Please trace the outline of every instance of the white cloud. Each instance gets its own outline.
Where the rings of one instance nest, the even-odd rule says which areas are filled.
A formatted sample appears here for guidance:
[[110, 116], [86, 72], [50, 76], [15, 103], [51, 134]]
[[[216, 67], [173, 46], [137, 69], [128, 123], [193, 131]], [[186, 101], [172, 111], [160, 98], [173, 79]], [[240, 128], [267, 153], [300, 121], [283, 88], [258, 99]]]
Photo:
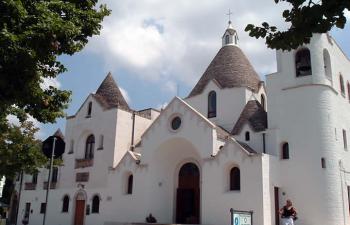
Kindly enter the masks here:
[[43, 78], [43, 80], [40, 86], [42, 87], [40, 88], [47, 89], [51, 86], [58, 88], [62, 87], [61, 86], [60, 82], [55, 78]]
[[273, 51], [267, 50], [262, 40], [257, 40], [248, 36], [244, 29], [247, 24], [253, 23], [258, 25], [265, 21], [283, 28], [281, 14], [285, 4], [276, 5], [274, 1], [268, 0], [251, 1], [237, 0], [233, 4], [232, 0], [220, 0], [214, 1], [210, 0], [194, 1], [182, 0], [174, 1], [152, 0], [139, 1], [135, 0], [103, 0], [112, 11], [111, 16], [107, 17], [103, 23], [103, 28], [100, 36], [92, 37], [86, 49], [103, 57], [108, 68], [126, 71], [130, 74], [145, 80], [165, 83], [174, 92], [174, 83], [183, 82], [189, 86], [194, 84], [202, 74], [221, 46], [221, 36], [226, 28], [228, 19], [225, 14], [230, 7], [233, 12], [232, 21], [239, 34], [241, 47], [251, 61], [259, 74], [273, 73], [276, 69], [275, 55]]
[[169, 80], [167, 81], [165, 81], [162, 86], [161, 89], [164, 91], [169, 93], [173, 95], [177, 95], [177, 87], [178, 89], [176, 82]]
[[20, 123], [17, 117], [13, 115], [8, 115], [6, 118], [10, 124], [16, 125], [16, 126], [20, 125]]
[[[35, 128], [36, 127], [40, 129], [35, 133], [35, 138], [39, 139], [43, 139], [46, 135], [44, 131], [40, 128], [42, 128], [42, 124], [35, 119], [31, 116], [29, 115], [27, 120], [32, 122]], [[14, 115], [9, 115], [6, 117], [9, 123], [14, 125], [19, 126], [20, 124], [19, 119]]]
[[[350, 20], [350, 11], [349, 10], [345, 10], [344, 13], [344, 14], [347, 19], [348, 20]], [[347, 21], [349, 24], [350, 21]]]
[[165, 108], [168, 104], [168, 102], [163, 102], [165, 103], [162, 103], [156, 106], [156, 109], [161, 110]]
[[121, 87], [119, 87], [120, 90], [124, 98], [129, 105], [131, 102], [130, 96], [129, 95], [127, 91]]

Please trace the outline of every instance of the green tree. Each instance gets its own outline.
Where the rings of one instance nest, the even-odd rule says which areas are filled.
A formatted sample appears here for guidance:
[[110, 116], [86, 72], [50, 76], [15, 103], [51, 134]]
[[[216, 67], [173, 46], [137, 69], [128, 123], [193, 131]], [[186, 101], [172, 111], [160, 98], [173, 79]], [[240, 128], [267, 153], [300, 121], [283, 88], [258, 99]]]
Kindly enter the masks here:
[[29, 114], [42, 123], [54, 122], [56, 118], [64, 116], [63, 110], [67, 107], [70, 97], [70, 91], [60, 90], [52, 86], [46, 88], [42, 87], [44, 78], [55, 78], [66, 69], [57, 58], [62, 54], [71, 55], [81, 50], [88, 43], [88, 38], [99, 33], [101, 28], [101, 22], [110, 12], [104, 4], [96, 8], [97, 0], [2, 0], [0, 6], [0, 118], [10, 114]]
[[245, 29], [249, 34], [250, 36], [258, 38], [264, 38], [266, 43], [269, 48], [287, 50], [296, 49], [298, 46], [309, 43], [313, 33], [325, 33], [331, 30], [333, 26], [343, 29], [347, 20], [344, 14], [345, 9], [350, 10], [350, 0], [323, 0], [319, 1], [307, 0], [274, 0], [276, 4], [283, 2], [291, 3], [291, 9], [286, 9], [282, 15], [285, 21], [291, 24], [287, 30], [283, 31], [278, 30], [276, 26], [270, 26], [267, 22], [263, 22], [261, 26], [256, 26], [252, 24], [248, 24]]
[[0, 177], [5, 176], [10, 179], [14, 178], [17, 173], [18, 175], [22, 171], [29, 174], [33, 174], [37, 172], [39, 168], [43, 167], [48, 161], [41, 151], [41, 142], [35, 138], [35, 134], [38, 130], [31, 121], [25, 121], [18, 125], [10, 124], [8, 128], [5, 132], [0, 135]]
[[[97, 0], [1, 0], [0, 5], [0, 176], [5, 175], [10, 178], [22, 170], [27, 173], [32, 173], [44, 164], [46, 160], [40, 152], [40, 143], [34, 137], [34, 133], [38, 130], [27, 119], [29, 115], [42, 123], [55, 122], [56, 118], [64, 116], [64, 110], [69, 103], [71, 92], [66, 90], [61, 90], [52, 86], [44, 87], [43, 83], [45, 78], [54, 78], [67, 70], [57, 58], [62, 55], [71, 55], [82, 50], [87, 43], [89, 38], [100, 33], [102, 19], [110, 13], [104, 4], [97, 7]], [[9, 123], [7, 119], [8, 115], [15, 115], [20, 121], [20, 125], [16, 126]]]

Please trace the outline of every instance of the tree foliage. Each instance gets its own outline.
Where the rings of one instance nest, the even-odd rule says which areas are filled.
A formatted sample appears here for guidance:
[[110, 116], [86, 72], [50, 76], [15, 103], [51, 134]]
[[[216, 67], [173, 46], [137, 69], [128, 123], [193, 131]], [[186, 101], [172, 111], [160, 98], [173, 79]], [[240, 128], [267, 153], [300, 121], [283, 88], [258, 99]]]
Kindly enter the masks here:
[[[61, 90], [56, 87], [44, 85], [44, 80], [49, 78], [53, 79], [67, 70], [57, 58], [62, 55], [71, 55], [82, 50], [91, 36], [99, 34], [103, 18], [111, 13], [104, 4], [97, 7], [97, 0], [1, 0], [0, 5], [0, 176], [5, 175], [10, 178], [22, 170], [27, 173], [33, 173], [38, 168], [42, 166], [46, 161], [40, 150], [40, 142], [35, 139], [34, 135], [37, 130], [32, 123], [27, 121], [28, 115], [42, 123], [55, 122], [56, 118], [64, 116], [64, 110], [69, 102], [71, 91]], [[8, 115], [15, 115], [20, 121], [20, 125], [13, 125], [7, 121]]]
[[10, 179], [13, 178], [22, 171], [25, 173], [32, 174], [38, 171], [38, 168], [43, 167], [48, 161], [41, 151], [41, 142], [35, 138], [35, 134], [38, 130], [31, 121], [25, 121], [18, 125], [10, 124], [8, 128], [5, 132], [0, 135], [0, 177], [5, 176]]
[[64, 116], [63, 111], [67, 106], [70, 96], [70, 92], [52, 86], [48, 87], [43, 87], [44, 78], [55, 78], [67, 69], [58, 60], [58, 56], [65, 54], [72, 55], [81, 50], [88, 43], [88, 38], [99, 33], [103, 18], [110, 13], [104, 4], [96, 8], [97, 0], [2, 0], [0, 6], [0, 116], [11, 114], [24, 113], [31, 115], [40, 122], [54, 122], [56, 118]]
[[325, 33], [331, 30], [331, 28], [335, 26], [339, 28], [343, 29], [347, 20], [344, 14], [345, 9], [350, 10], [350, 0], [323, 0], [319, 1], [309, 0], [274, 0], [276, 4], [283, 2], [291, 3], [291, 9], [286, 9], [282, 15], [285, 21], [291, 24], [288, 30], [282, 31], [278, 30], [276, 26], [270, 26], [267, 22], [263, 22], [261, 26], [256, 26], [252, 24], [248, 24], [245, 29], [249, 34], [250, 36], [258, 38], [264, 38], [268, 47], [274, 49], [290, 50], [295, 49], [299, 46], [309, 43], [313, 33]]

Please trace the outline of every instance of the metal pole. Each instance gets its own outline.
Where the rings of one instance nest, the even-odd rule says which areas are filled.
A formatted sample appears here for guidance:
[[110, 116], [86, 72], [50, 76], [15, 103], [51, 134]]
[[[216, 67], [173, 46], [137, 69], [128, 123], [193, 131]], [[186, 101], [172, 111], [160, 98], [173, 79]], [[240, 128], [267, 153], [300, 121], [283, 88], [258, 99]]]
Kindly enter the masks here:
[[48, 179], [47, 186], [46, 197], [45, 206], [45, 210], [43, 218], [43, 225], [45, 225], [46, 218], [48, 206], [48, 199], [50, 187], [51, 181], [51, 173], [53, 165], [54, 152], [55, 146], [56, 137], [54, 137], [53, 142], [52, 153], [51, 151], [50, 165]]
[[21, 197], [21, 193], [23, 181], [23, 169], [20, 174], [20, 184], [18, 198], [16, 209], [16, 213], [15, 224], [17, 225], [18, 217], [20, 202]]

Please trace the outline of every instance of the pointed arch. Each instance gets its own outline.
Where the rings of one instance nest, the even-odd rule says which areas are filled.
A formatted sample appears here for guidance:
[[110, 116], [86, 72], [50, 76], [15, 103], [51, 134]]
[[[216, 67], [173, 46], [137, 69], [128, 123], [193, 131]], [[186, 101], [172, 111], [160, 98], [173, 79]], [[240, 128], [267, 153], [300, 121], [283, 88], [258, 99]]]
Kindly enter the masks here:
[[210, 91], [208, 95], [208, 118], [211, 118], [216, 117], [217, 109], [217, 101], [216, 92], [214, 91]]
[[92, 206], [91, 213], [99, 213], [100, 201], [100, 199], [99, 194], [98, 196], [97, 194], [93, 196], [92, 201]]

